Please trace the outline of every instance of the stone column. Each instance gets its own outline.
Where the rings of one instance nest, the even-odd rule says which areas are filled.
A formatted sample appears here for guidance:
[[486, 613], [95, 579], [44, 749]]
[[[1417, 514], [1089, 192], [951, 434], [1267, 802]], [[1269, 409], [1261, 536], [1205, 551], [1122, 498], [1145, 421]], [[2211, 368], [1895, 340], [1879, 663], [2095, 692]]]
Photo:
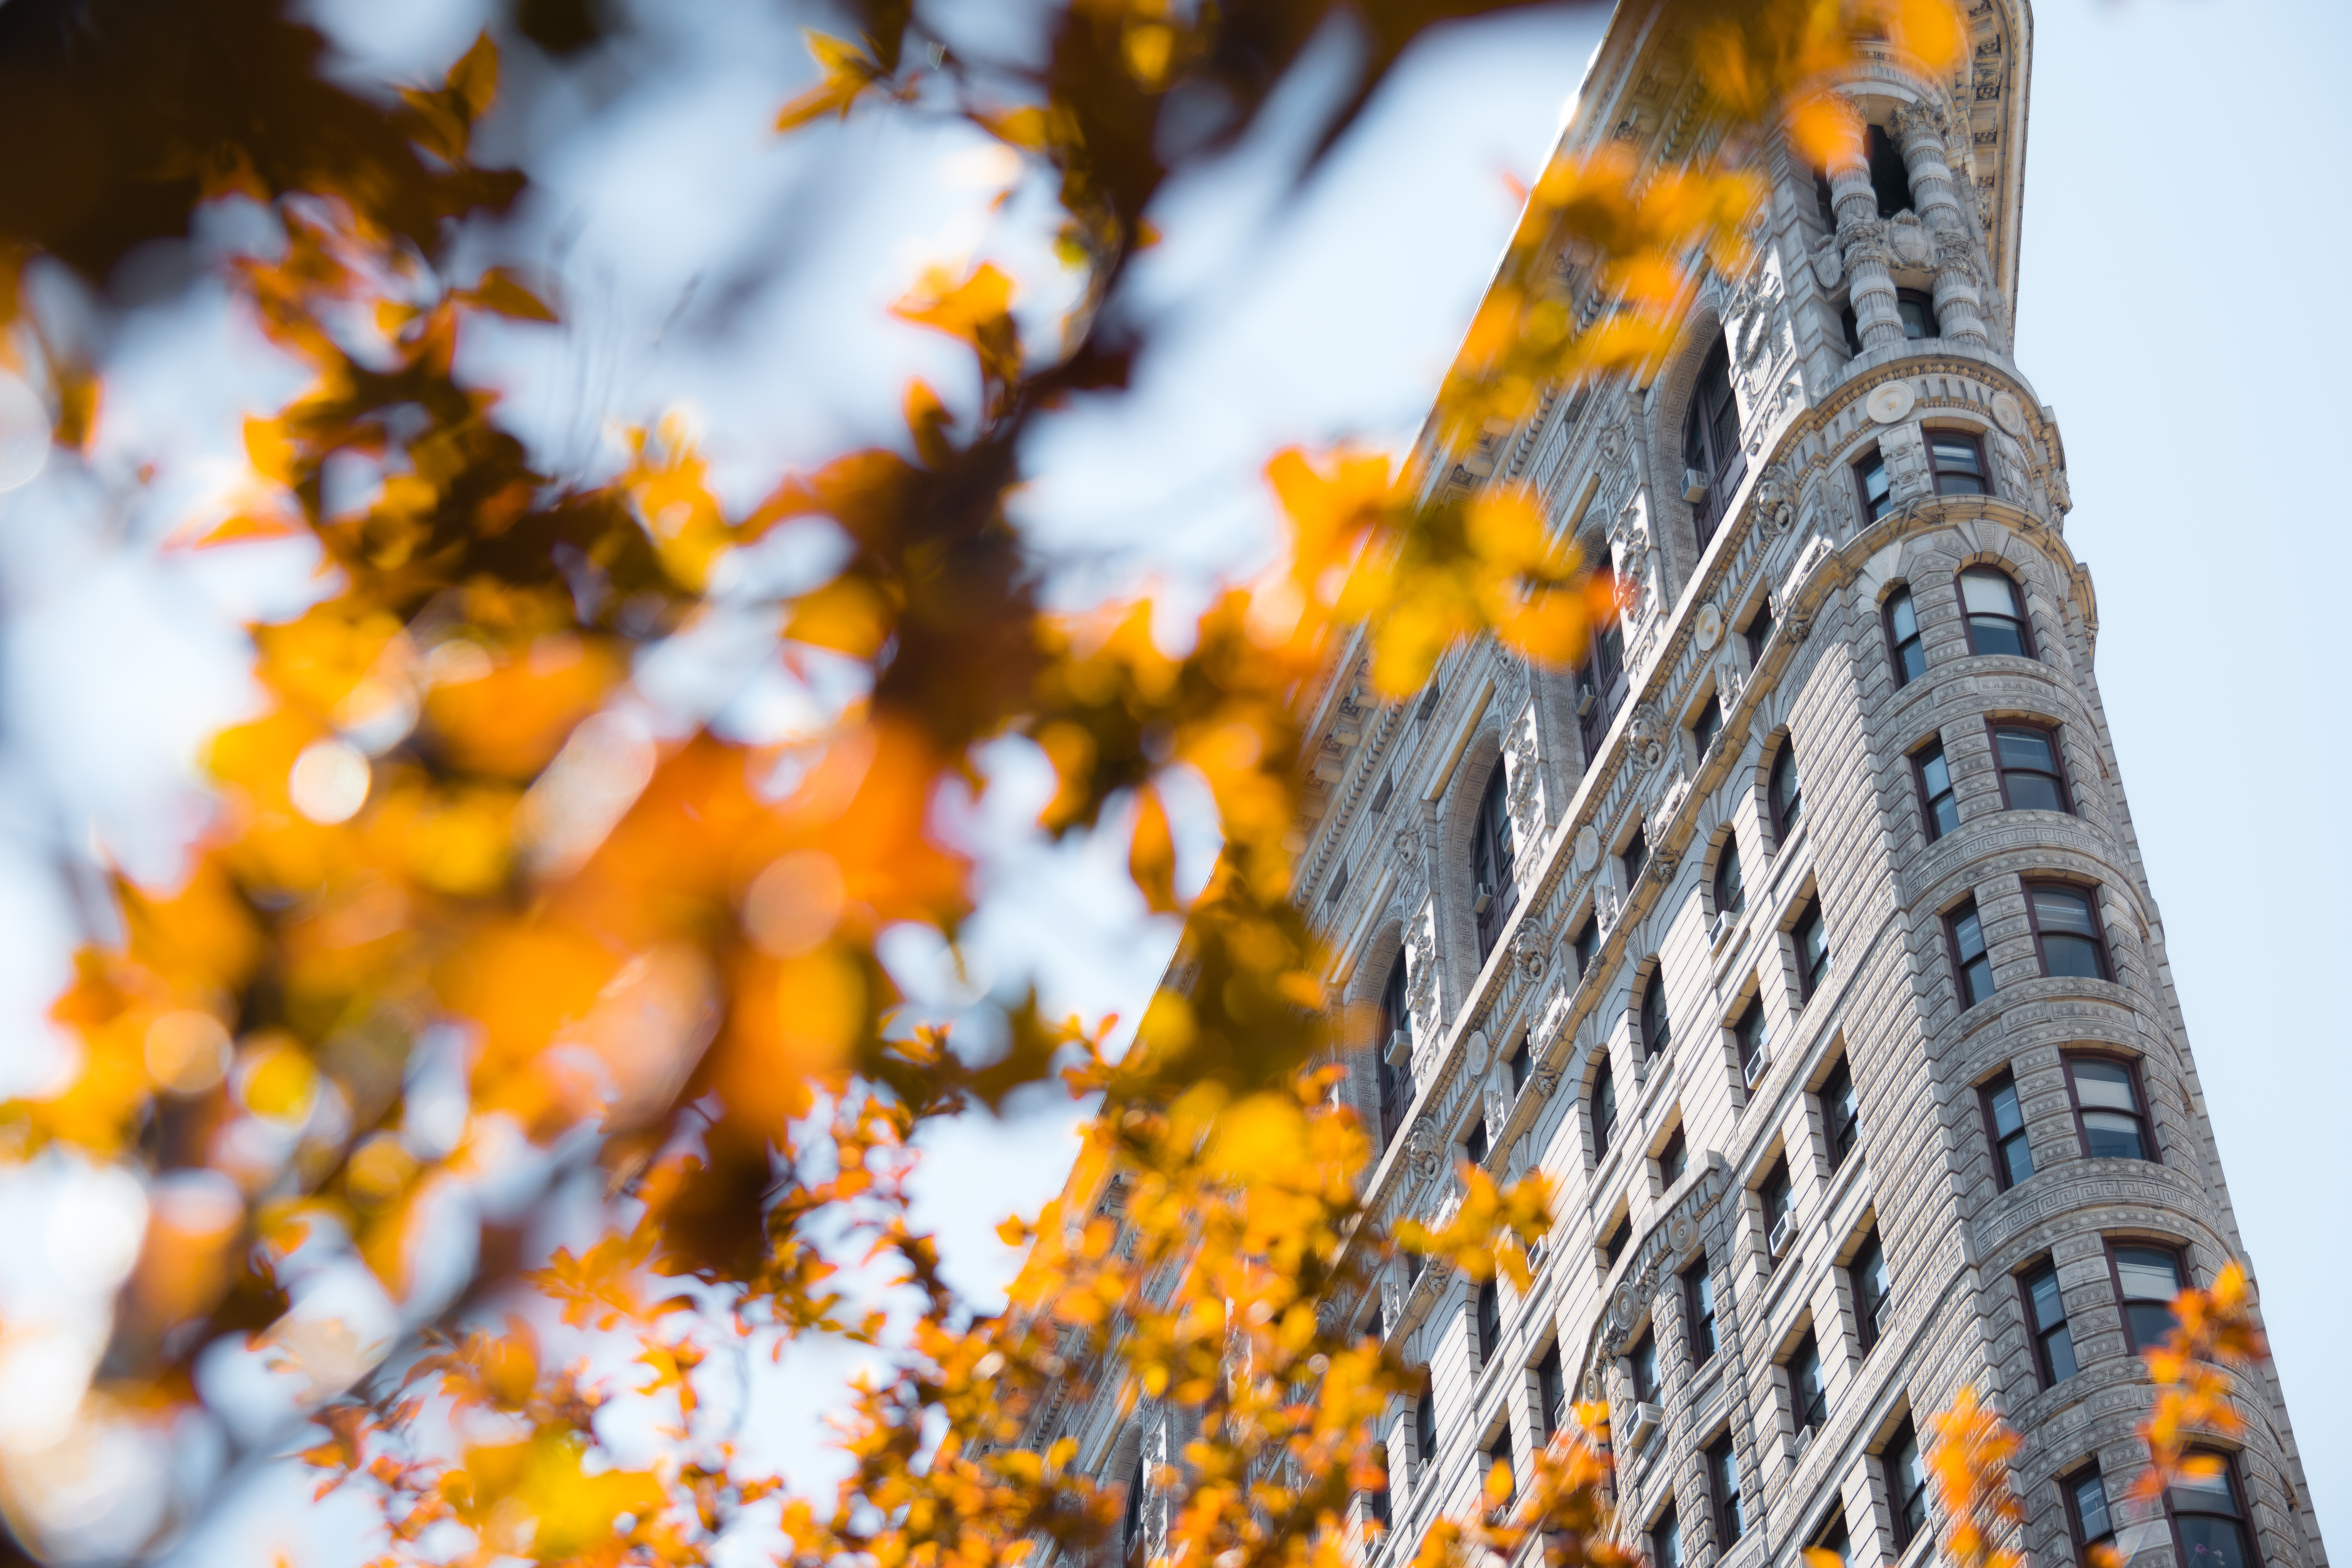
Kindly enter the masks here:
[[1890, 268], [1891, 255], [1864, 154], [1866, 132], [1857, 112], [1853, 116], [1855, 133], [1849, 149], [1829, 167], [1838, 237], [1852, 293], [1859, 336], [1865, 351], [1902, 342], [1905, 336]]
[[1917, 211], [1933, 237], [1936, 276], [1933, 295], [1941, 337], [1984, 346], [1988, 341], [1967, 217], [1953, 186], [1947, 157], [1947, 144], [1940, 113], [1929, 106], [1896, 110], [1895, 125]]

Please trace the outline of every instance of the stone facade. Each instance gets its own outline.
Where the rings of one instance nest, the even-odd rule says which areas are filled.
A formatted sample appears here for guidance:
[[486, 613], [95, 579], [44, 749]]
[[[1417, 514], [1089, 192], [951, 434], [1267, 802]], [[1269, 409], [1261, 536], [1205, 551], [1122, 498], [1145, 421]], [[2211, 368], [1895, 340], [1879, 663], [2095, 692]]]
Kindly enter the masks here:
[[[1686, 1562], [1782, 1564], [1842, 1523], [1849, 1563], [1923, 1561], [1935, 1529], [1904, 1530], [1900, 1439], [1973, 1383], [2022, 1435], [2023, 1548], [2037, 1565], [2081, 1559], [2065, 1489], [2096, 1464], [2120, 1501], [2148, 1394], [2129, 1339], [2116, 1247], [2157, 1244], [2200, 1284], [2242, 1249], [2219, 1167], [2094, 675], [2097, 605], [2063, 531], [2070, 501], [2060, 431], [2010, 357], [2031, 24], [2022, 0], [1977, 0], [1971, 66], [1938, 81], [1888, 49], [1868, 48], [1845, 100], [1899, 163], [1891, 216], [1883, 163], [1811, 171], [1780, 145], [1757, 154], [1774, 183], [1750, 278], [1707, 281], [1677, 353], [1652, 382], [1579, 390], [1463, 458], [1424, 452], [1432, 484], [1532, 483], [1567, 532], [1628, 583], [1622, 701], [1603, 677], [1532, 671], [1486, 643], [1454, 649], [1421, 698], [1389, 707], [1370, 698], [1353, 649], [1312, 696], [1317, 736], [1299, 895], [1336, 953], [1333, 990], [1368, 1018], [1402, 963], [1407, 1041], [1354, 1041], [1343, 1089], [1373, 1129], [1382, 1124], [1376, 1051], [1409, 1046], [1412, 1099], [1369, 1184], [1383, 1218], [1442, 1214], [1457, 1196], [1454, 1165], [1477, 1131], [1497, 1175], [1541, 1168], [1557, 1183], [1559, 1223], [1526, 1298], [1504, 1286], [1500, 1332], [1481, 1344], [1472, 1289], [1440, 1267], [1389, 1279], [1356, 1310], [1430, 1373], [1436, 1444], [1422, 1454], [1412, 1408], [1389, 1417], [1392, 1531], [1364, 1550], [1372, 1563], [1404, 1563], [1433, 1517], [1471, 1504], [1499, 1433], [1522, 1458], [1551, 1433], [1539, 1367], [1556, 1352], [1570, 1395], [1611, 1402], [1622, 1520], [1648, 1531], [1674, 1510]], [[1628, 141], [1656, 163], [1704, 152], [1707, 138], [1643, 6], [1626, 5], [1593, 62], [1559, 156]], [[2233, 1473], [2260, 1558], [2310, 1568], [2326, 1563], [2279, 1389], [2255, 1381]], [[1743, 469], [1711, 530], [1686, 500], [1685, 420], [1718, 343], [1737, 397]], [[1148, 1403], [1124, 1419], [1110, 1398], [1049, 1417], [1107, 1480], [1181, 1450], [1178, 1417]], [[2126, 1063], [2150, 1158], [2094, 1157], [2070, 1061]], [[1514, 844], [1510, 915], [1482, 945], [1472, 842], [1496, 768]], [[2059, 810], [2018, 805], [1996, 757], [1995, 724], [2036, 726], [2054, 745]], [[2054, 1381], [2036, 1349], [2023, 1279], [2054, 1267], [2077, 1370]], [[2095, 942], [2056, 963], [2033, 885], [2074, 889], [2095, 917]], [[2004, 1181], [1987, 1091], [2011, 1083], [2033, 1173]], [[1958, 581], [1973, 566], [2000, 574], [2022, 627], [1969, 624]], [[1853, 1263], [1874, 1237], [1885, 1259], [1886, 1310], [1865, 1325]], [[2159, 1515], [2121, 1539], [2135, 1568], [2173, 1568], [2173, 1534]], [[1991, 994], [1966, 995], [1955, 921], [1974, 911]], [[1712, 1289], [1715, 1352], [1695, 1354], [1690, 1314], [1699, 1278]], [[1906, 679], [1895, 602], [1907, 593], [1922, 667]], [[1791, 1357], [1818, 1353], [1822, 1400], [1808, 1415]], [[1740, 858], [1738, 907], [1716, 908], [1726, 852]], [[1637, 1400], [1629, 1351], [1654, 1352], [1656, 1385]], [[1847, 1079], [1860, 1127], [1844, 1151], [1834, 1090]], [[1668, 1042], [1642, 1014], [1653, 976], [1662, 981]], [[1818, 910], [1827, 961], [1809, 976], [1805, 921]], [[1788, 749], [1801, 791], [1793, 812], [1773, 787]], [[1735, 1477], [1744, 1518], [1732, 1541], [1721, 1494]], [[1160, 1530], [1160, 1499], [1146, 1499], [1144, 1550]]]

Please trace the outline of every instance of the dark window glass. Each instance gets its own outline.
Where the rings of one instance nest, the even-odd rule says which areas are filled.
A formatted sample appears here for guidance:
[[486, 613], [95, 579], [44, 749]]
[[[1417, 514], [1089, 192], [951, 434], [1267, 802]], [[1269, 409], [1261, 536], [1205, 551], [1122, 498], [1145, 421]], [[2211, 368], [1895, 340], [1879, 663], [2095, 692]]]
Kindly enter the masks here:
[[1482, 1357], [1495, 1355], [1500, 1348], [1500, 1306], [1498, 1283], [1491, 1279], [1479, 1286], [1476, 1298], [1476, 1324], [1479, 1336], [1479, 1347]]
[[1474, 1121], [1465, 1138], [1464, 1146], [1466, 1159], [1473, 1164], [1483, 1165], [1489, 1152], [1488, 1131], [1483, 1116]]
[[1786, 1365], [1797, 1427], [1801, 1430], [1811, 1428], [1817, 1431], [1825, 1425], [1827, 1411], [1825, 1385], [1816, 1337], [1810, 1331], [1799, 1342]]
[[1547, 1435], [1556, 1435], [1566, 1428], [1568, 1418], [1568, 1399], [1561, 1352], [1556, 1340], [1538, 1367], [1538, 1384]]
[[1612, 1145], [1617, 1113], [1617, 1107], [1612, 1068], [1605, 1060], [1599, 1068], [1593, 1080], [1591, 1098], [1596, 1163], [1606, 1156]]
[[1758, 1188], [1762, 1208], [1765, 1228], [1768, 1234], [1789, 1213], [1791, 1193], [1791, 1181], [1785, 1155], [1775, 1160]]
[[1627, 1359], [1635, 1398], [1641, 1403], [1654, 1403], [1658, 1394], [1657, 1357], [1654, 1334], [1646, 1331], [1628, 1353]]
[[1692, 1364], [1696, 1368], [1710, 1360], [1717, 1349], [1714, 1292], [1706, 1266], [1703, 1261], [1685, 1272], [1682, 1277], [1687, 1340]]
[[1474, 907], [1482, 959], [1489, 952], [1517, 900], [1514, 873], [1513, 829], [1508, 807], [1507, 769], [1497, 756], [1477, 817], [1473, 840]]
[[1957, 828], [1959, 820], [1954, 786], [1942, 746], [1939, 740], [1913, 753], [1917, 781], [1923, 803], [1923, 816], [1927, 837], [1931, 843]]
[[2029, 904], [2046, 975], [2108, 979], [2109, 975], [2104, 937], [2091, 893], [2071, 886], [2042, 884], [2027, 886]]
[[1686, 1144], [1682, 1128], [1677, 1126], [1659, 1152], [1658, 1161], [1663, 1183], [1669, 1186], [1686, 1173], [1688, 1163]]
[[[1142, 1510], [1145, 1478], [1143, 1460], [1139, 1455], [1127, 1483], [1120, 1538], [1122, 1555], [1132, 1562], [1137, 1556], [1137, 1548], [1142, 1538]], [[1375, 1514], [1384, 1519], [1385, 1489], [1373, 1492]]]
[[1621, 857], [1624, 870], [1627, 887], [1630, 891], [1648, 860], [1649, 852], [1644, 828], [1636, 828]]
[[1531, 1052], [1528, 1037], [1523, 1033], [1520, 1037], [1517, 1047], [1508, 1059], [1511, 1085], [1515, 1095], [1523, 1089], [1529, 1074]]
[[1927, 1521], [1927, 1476], [1918, 1442], [1911, 1422], [1907, 1418], [1892, 1436], [1882, 1454], [1894, 1520], [1895, 1542], [1898, 1552], [1906, 1546]]
[[1969, 650], [1977, 655], [1998, 654], [2032, 657], [2030, 637], [2014, 583], [2007, 574], [1990, 567], [1970, 567], [1958, 574], [1958, 588], [1967, 623]]
[[2054, 1265], [2046, 1263], [2021, 1279], [2031, 1330], [2035, 1339], [2037, 1365], [2043, 1388], [2074, 1375], [2078, 1370], [2059, 1280]]
[[1842, 1563], [1851, 1563], [1851, 1542], [1842, 1503], [1834, 1507], [1825, 1524], [1816, 1535], [1812, 1544], [1816, 1549], [1828, 1552]]
[[1718, 696], [1711, 695], [1691, 729], [1697, 754], [1704, 759], [1718, 736], [1722, 726], [1722, 713]]
[[1651, 1561], [1654, 1568], [1683, 1568], [1685, 1558], [1676, 1510], [1669, 1503], [1650, 1533]]
[[1820, 901], [1816, 899], [1809, 903], [1791, 929], [1798, 962], [1801, 996], [1809, 1002], [1827, 975], [1831, 957], [1826, 942], [1825, 921]]
[[1415, 1409], [1415, 1433], [1419, 1465], [1425, 1467], [1434, 1462], [1437, 1445], [1437, 1422], [1433, 1392], [1424, 1392], [1418, 1399]]
[[1729, 376], [1727, 347], [1719, 336], [1701, 367], [1685, 418], [1684, 458], [1686, 483], [1697, 489], [1697, 495], [1686, 495], [1694, 508], [1695, 537], [1703, 551], [1745, 472], [1746, 459], [1740, 438], [1739, 413]]
[[1604, 1242], [1604, 1258], [1607, 1266], [1613, 1267], [1630, 1242], [1633, 1231], [1630, 1215], [1621, 1218]]
[[1873, 190], [1878, 205], [1878, 216], [1884, 220], [1913, 206], [1907, 165], [1901, 151], [1884, 128], [1872, 124], [1867, 130], [1866, 153]]
[[1672, 1042], [1672, 1031], [1661, 967], [1654, 967], [1644, 987], [1641, 1014], [1644, 1049], [1647, 1056], [1655, 1057], [1668, 1050]]
[[1897, 307], [1906, 340], [1916, 341], [1939, 337], [1940, 330], [1931, 296], [1920, 290], [1897, 289]]
[[2224, 1457], [2222, 1471], [2212, 1476], [2184, 1479], [2169, 1488], [2166, 1497], [2173, 1521], [2179, 1568], [2248, 1568], [2258, 1561], [2249, 1550], [2243, 1510], [2238, 1496], [2233, 1467]]
[[1717, 1549], [1719, 1555], [1744, 1534], [1748, 1521], [1741, 1489], [1740, 1471], [1732, 1439], [1727, 1432], [1706, 1450], [1706, 1465], [1717, 1518], [1718, 1535]]
[[1776, 838], [1784, 845], [1798, 825], [1802, 810], [1802, 788], [1791, 739], [1784, 739], [1772, 764], [1768, 787], [1768, 802]]
[[2178, 1325], [2170, 1304], [2184, 1288], [2178, 1256], [2169, 1249], [2153, 1247], [2118, 1245], [2112, 1248], [2112, 1257], [2131, 1348], [2136, 1353], [2158, 1347]]
[[1409, 1057], [1402, 1065], [1389, 1058], [1400, 1043], [1396, 1037], [1409, 1027], [1406, 1002], [1406, 965], [1403, 949], [1398, 949], [1381, 994], [1378, 1038], [1375, 1043], [1376, 1068], [1382, 1149], [1391, 1143], [1403, 1124], [1414, 1095]]
[[1874, 521], [1884, 516], [1892, 507], [1891, 482], [1883, 452], [1874, 447], [1869, 455], [1855, 464], [1854, 472], [1866, 521]]
[[1860, 1132], [1858, 1098], [1846, 1058], [1841, 1057], [1819, 1091], [1832, 1171], [1838, 1169], [1855, 1145]]
[[[1592, 636], [1590, 653], [1579, 675], [1578, 706], [1580, 734], [1588, 763], [1594, 758], [1600, 742], [1622, 705], [1630, 687], [1623, 662], [1623, 634], [1621, 621], [1613, 613]], [[1596, 570], [1607, 567], [1605, 562], [1596, 562]]]
[[2004, 724], [1993, 727], [1992, 738], [2006, 808], [2065, 812], [2070, 810], [2059, 750], [2053, 733], [2041, 727]]
[[2112, 1543], [2115, 1524], [2102, 1476], [2095, 1470], [2069, 1479], [2064, 1485], [2078, 1544], [2085, 1548]]
[[1857, 1337], [1863, 1352], [1866, 1355], [1882, 1336], [1891, 1311], [1891, 1285], [1882, 1244], [1874, 1226], [1848, 1266], [1848, 1279], [1857, 1316]]
[[2004, 1073], [1983, 1089], [1983, 1103], [1995, 1150], [1996, 1174], [2003, 1190], [2024, 1181], [2033, 1173], [2034, 1167], [2013, 1076]]
[[1955, 431], [1930, 430], [1926, 433], [1928, 456], [1937, 495], [1945, 496], [1992, 493], [1980, 447], [1975, 437]]
[[1576, 963], [1576, 977], [1580, 981], [1589, 973], [1597, 949], [1598, 938], [1597, 921], [1590, 916], [1576, 933], [1572, 944]]
[[1736, 837], [1727, 837], [1718, 853], [1714, 885], [1716, 909], [1718, 915], [1736, 915], [1746, 908], [1743, 875]]
[[1738, 1059], [1744, 1081], [1753, 1082], [1766, 1054], [1769, 1041], [1760, 998], [1751, 998], [1735, 1024], [1734, 1032]]
[[1487, 1464], [1489, 1471], [1499, 1465], [1504, 1470], [1509, 1488], [1507, 1499], [1516, 1496], [1516, 1472], [1510, 1428], [1507, 1422], [1488, 1443]]
[[1995, 994], [1994, 977], [1979, 911], [1973, 898], [1948, 916], [1949, 931], [1961, 986], [1963, 1006], [1972, 1006]]
[[2066, 1066], [2086, 1157], [2144, 1160], [2154, 1158], [2153, 1145], [2134, 1070], [2129, 1064], [2109, 1058], [2069, 1057]]
[[1775, 620], [1770, 601], [1768, 596], [1760, 605], [1743, 635], [1750, 670], [1758, 663], [1774, 628]]
[[1885, 612], [1897, 688], [1925, 675], [1927, 661], [1916, 608], [1910, 590], [1906, 587], [1896, 590], [1887, 600]]
[[[1391, 1526], [1391, 1501], [1386, 1449], [1384, 1446], [1378, 1452], [1378, 1460], [1381, 1469], [1381, 1483], [1368, 1493], [1372, 1521], [1384, 1531]], [[1141, 1552], [1130, 1550], [1130, 1561], [1140, 1561]]]

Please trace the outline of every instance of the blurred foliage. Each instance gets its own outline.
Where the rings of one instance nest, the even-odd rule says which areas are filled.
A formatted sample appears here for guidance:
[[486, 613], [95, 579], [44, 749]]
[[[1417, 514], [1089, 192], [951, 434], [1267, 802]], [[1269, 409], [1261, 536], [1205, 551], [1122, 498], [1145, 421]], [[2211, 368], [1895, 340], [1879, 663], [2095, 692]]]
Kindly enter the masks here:
[[[1126, 279], [1161, 188], [1248, 137], [1318, 32], [1344, 16], [1368, 51], [1319, 147], [1333, 145], [1415, 37], [1496, 0], [1275, 1], [1229, 8], [1135, 0], [1055, 0], [1033, 68], [961, 60], [908, 0], [859, 5], [856, 37], [812, 37], [820, 81], [779, 110], [780, 130], [878, 111], [954, 117], [1013, 149], [1058, 194], [1061, 254], [1083, 285], [1050, 356], [1032, 357], [994, 267], [932, 277], [897, 313], [967, 348], [982, 392], [971, 418], [910, 384], [903, 447], [851, 452], [730, 510], [680, 427], [640, 429], [611, 479], [541, 472], [457, 353], [478, 322], [558, 318], [520, 273], [454, 270], [461, 236], [515, 200], [524, 176], [473, 163], [474, 132], [499, 98], [499, 49], [487, 33], [436, 87], [368, 97], [323, 72], [323, 38], [267, 0], [15, 0], [0, 8], [0, 133], [39, 153], [0, 168], [0, 354], [45, 391], [68, 449], [99, 418], [103, 371], [64, 348], [21, 283], [57, 264], [102, 289], [141, 245], [187, 234], [207, 203], [261, 203], [276, 233], [234, 266], [239, 302], [309, 384], [246, 428], [250, 504], [178, 536], [191, 549], [307, 533], [336, 571], [327, 597], [291, 621], [252, 628], [265, 710], [212, 742], [218, 808], [178, 887], [115, 882], [121, 936], [86, 946], [55, 1013], [81, 1047], [68, 1082], [0, 1111], [9, 1158], [65, 1147], [162, 1183], [201, 1175], [226, 1203], [156, 1206], [74, 1431], [171, 1431], [199, 1405], [197, 1358], [226, 1343], [305, 1375], [320, 1487], [369, 1498], [390, 1560], [701, 1563], [747, 1509], [773, 1506], [796, 1563], [980, 1564], [1110, 1541], [1127, 1479], [1076, 1474], [1069, 1440], [1024, 1447], [1039, 1408], [1110, 1381], [1195, 1415], [1198, 1436], [1156, 1480], [1173, 1490], [1169, 1552], [1227, 1568], [1339, 1561], [1350, 1497], [1383, 1484], [1372, 1421], [1421, 1374], [1339, 1324], [1395, 1247], [1522, 1281], [1549, 1205], [1539, 1176], [1505, 1189], [1469, 1167], [1445, 1224], [1382, 1237], [1361, 1204], [1368, 1141], [1329, 1095], [1335, 1036], [1318, 948], [1293, 900], [1305, 691], [1360, 634], [1380, 694], [1416, 689], [1449, 645], [1482, 634], [1554, 667], [1577, 661], [1614, 593], [1518, 490], [1429, 491], [1423, 468], [1359, 452], [1280, 453], [1267, 470], [1291, 526], [1281, 565], [1183, 621], [1149, 600], [1048, 615], [1040, 560], [1007, 519], [1028, 435], [1076, 394], [1117, 395], [1146, 336]], [[1439, 457], [1526, 416], [1544, 391], [1656, 360], [1705, 268], [1742, 268], [1762, 139], [1852, 136], [1823, 98], [1865, 25], [1944, 69], [1962, 39], [1947, 0], [1680, 0], [1671, 26], [1732, 132], [1703, 163], [1644, 170], [1615, 150], [1545, 172], [1438, 405]], [[1108, 1029], [1004, 1005], [1002, 1050], [983, 1060], [908, 1020], [876, 943], [906, 922], [953, 938], [978, 901], [971, 855], [933, 830], [941, 792], [981, 782], [980, 747], [1032, 742], [1057, 780], [1042, 824], [1057, 837], [1124, 830], [1136, 886], [1184, 927], [1173, 975], [1114, 1060]], [[627, 721], [639, 656], [702, 622], [719, 558], [805, 516], [831, 519], [851, 546], [838, 572], [785, 605], [778, 658], [845, 660], [868, 684], [789, 757], [706, 732], [658, 742]], [[1066, 1201], [1006, 1233], [1032, 1248], [1006, 1313], [975, 1321], [908, 1212], [923, 1129], [1039, 1086], [1101, 1100]], [[530, 1258], [519, 1223], [485, 1226], [455, 1300], [388, 1347], [290, 1316], [278, 1274], [296, 1251], [355, 1255], [403, 1302], [426, 1254], [467, 1253], [437, 1198], [493, 1166], [510, 1135], [595, 1160], [605, 1175], [601, 1239]], [[854, 1471], [832, 1500], [789, 1494], [730, 1445], [699, 1374], [760, 1332], [885, 1337], [837, 1275], [845, 1237], [919, 1304], [840, 1419]], [[1631, 1563], [1608, 1510], [1608, 1451], [1569, 1435], [1423, 1541], [1425, 1568], [1542, 1540], [1556, 1568]], [[617, 1381], [550, 1354], [558, 1331], [627, 1347], [626, 1394], [673, 1411], [657, 1461], [625, 1459], [599, 1422]], [[1206, 784], [1225, 850], [1202, 891], [1180, 890], [1165, 793], [1180, 770]], [[511, 29], [555, 58], [609, 45], [613, 18], [591, 0], [518, 0]], [[422, 1135], [410, 1088], [431, 1039], [464, 1041], [466, 1122], [452, 1141]], [[0, 1452], [0, 1500], [38, 1550], [51, 1455]], [[1567, 254], [1610, 307], [1584, 325], [1559, 280]]]

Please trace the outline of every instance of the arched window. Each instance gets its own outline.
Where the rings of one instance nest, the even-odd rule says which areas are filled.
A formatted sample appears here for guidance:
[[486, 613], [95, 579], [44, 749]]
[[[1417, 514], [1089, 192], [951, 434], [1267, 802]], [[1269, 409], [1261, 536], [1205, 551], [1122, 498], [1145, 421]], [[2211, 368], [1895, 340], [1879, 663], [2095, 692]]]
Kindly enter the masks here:
[[1398, 1036], [1408, 1028], [1405, 955], [1402, 947], [1398, 948], [1381, 997], [1379, 1032], [1375, 1044], [1378, 1079], [1381, 1147], [1384, 1151], [1400, 1131], [1415, 1092], [1408, 1067], [1393, 1063], [1390, 1058]]
[[1473, 836], [1473, 900], [1481, 960], [1490, 952], [1516, 902], [1517, 889], [1513, 879], [1514, 842], [1507, 796], [1507, 769], [1498, 754], [1480, 805]]
[[1685, 418], [1684, 439], [1685, 497], [1694, 506], [1696, 543], [1704, 550], [1745, 472], [1746, 459], [1741, 444], [1738, 409], [1729, 376], [1727, 349], [1720, 335], [1701, 367]]
[[1897, 689], [1925, 674], [1926, 658], [1916, 607], [1908, 586], [1897, 588], [1885, 601], [1885, 613], [1886, 629]]
[[1606, 1157], [1612, 1146], [1617, 1113], [1617, 1106], [1612, 1068], [1605, 1059], [1595, 1073], [1591, 1096], [1591, 1102], [1596, 1163]]
[[1654, 1057], [1664, 1053], [1671, 1046], [1671, 1025], [1665, 999], [1662, 968], [1653, 968], [1643, 992], [1640, 1012], [1643, 1043], [1646, 1056]]
[[1715, 907], [1718, 919], [1736, 915], [1745, 909], [1745, 891], [1736, 835], [1727, 836], [1718, 853], [1714, 880]]
[[1785, 845], [1801, 819], [1802, 808], [1801, 782], [1795, 758], [1792, 737], [1783, 738], [1769, 774], [1768, 804], [1776, 839]]
[[1966, 619], [1969, 648], [1972, 654], [2002, 654], [2034, 658], [2030, 630], [2014, 582], [2005, 574], [1988, 565], [1967, 568], [1958, 574], [1958, 590]]
[[[1579, 673], [1577, 700], [1580, 733], [1588, 766], [1593, 759], [1600, 742], [1622, 705], [1629, 689], [1623, 658], [1623, 633], [1619, 616], [1612, 610], [1604, 625], [1593, 628], [1587, 659]], [[1600, 554], [1596, 565], [1604, 572], [1610, 565], [1605, 551]]]

